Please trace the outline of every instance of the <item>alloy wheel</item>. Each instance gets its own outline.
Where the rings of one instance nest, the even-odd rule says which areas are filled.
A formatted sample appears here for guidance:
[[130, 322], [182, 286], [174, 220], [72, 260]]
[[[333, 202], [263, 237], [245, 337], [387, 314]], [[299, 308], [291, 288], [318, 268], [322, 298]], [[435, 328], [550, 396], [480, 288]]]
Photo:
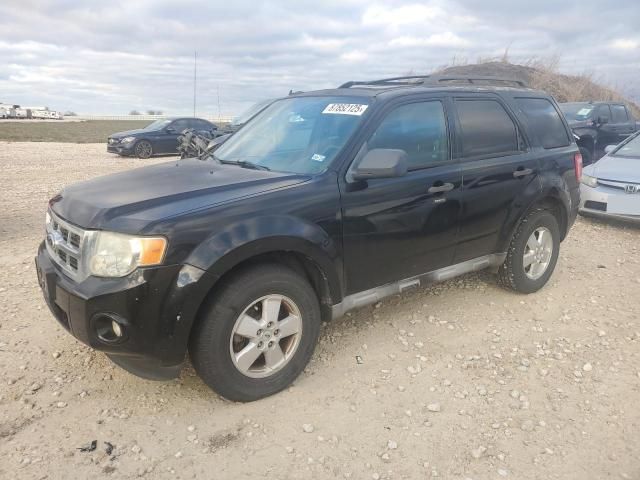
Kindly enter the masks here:
[[254, 378], [262, 378], [270, 376], [279, 371], [287, 365], [297, 350], [302, 334], [302, 317], [299, 309], [291, 299], [282, 295], [273, 294], [259, 298], [247, 307], [239, 316], [234, 325], [230, 340], [230, 353], [234, 366], [244, 375]]
[[551, 231], [545, 227], [539, 227], [532, 232], [526, 243], [523, 258], [523, 265], [525, 274], [532, 280], [536, 280], [543, 276], [549, 266], [553, 252], [553, 240]]
[[152, 149], [151, 144], [145, 141], [144, 141], [137, 144], [135, 150], [136, 151], [136, 155], [140, 158], [148, 158], [150, 157], [152, 153]]

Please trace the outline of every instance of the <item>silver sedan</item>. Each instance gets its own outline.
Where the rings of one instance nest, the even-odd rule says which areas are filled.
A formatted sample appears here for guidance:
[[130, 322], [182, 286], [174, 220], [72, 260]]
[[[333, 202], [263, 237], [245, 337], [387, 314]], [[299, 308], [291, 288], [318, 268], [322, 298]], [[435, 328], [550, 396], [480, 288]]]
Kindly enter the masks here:
[[640, 131], [617, 146], [608, 146], [605, 150], [607, 154], [595, 163], [584, 168], [581, 183], [581, 191], [580, 214], [604, 217], [609, 217], [640, 222]]

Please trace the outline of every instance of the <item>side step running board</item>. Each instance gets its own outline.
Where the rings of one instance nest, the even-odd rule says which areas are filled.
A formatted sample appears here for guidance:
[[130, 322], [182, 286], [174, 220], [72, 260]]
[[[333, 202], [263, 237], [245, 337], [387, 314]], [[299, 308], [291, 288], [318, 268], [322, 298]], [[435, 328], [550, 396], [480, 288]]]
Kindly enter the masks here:
[[506, 257], [506, 253], [493, 254], [480, 257], [420, 275], [350, 295], [344, 298], [342, 302], [332, 306], [332, 318], [338, 318], [344, 315], [347, 311], [375, 303], [386, 297], [401, 293], [407, 290], [424, 284], [440, 282], [471, 272], [482, 270], [486, 268], [500, 266], [504, 261]]

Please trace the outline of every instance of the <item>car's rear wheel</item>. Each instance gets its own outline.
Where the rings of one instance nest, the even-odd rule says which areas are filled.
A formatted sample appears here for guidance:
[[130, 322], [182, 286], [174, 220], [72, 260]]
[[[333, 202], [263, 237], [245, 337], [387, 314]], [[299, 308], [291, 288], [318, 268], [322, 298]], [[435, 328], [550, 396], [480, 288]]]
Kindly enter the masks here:
[[151, 143], [145, 140], [140, 140], [142, 141], [137, 142], [135, 146], [135, 153], [137, 157], [142, 159], [146, 159], [151, 157], [153, 153], [153, 149]]
[[320, 320], [320, 309], [315, 292], [307, 280], [288, 268], [278, 265], [259, 265], [233, 274], [215, 295], [193, 331], [190, 342], [190, 353], [194, 367], [205, 383], [225, 398], [237, 401], [253, 401], [275, 393], [289, 386], [304, 369], [311, 357], [319, 334]]
[[515, 233], [510, 244], [505, 261], [498, 271], [498, 281], [503, 286], [524, 293], [532, 293], [543, 287], [552, 275], [558, 258], [560, 242], [560, 231], [556, 217], [549, 210], [537, 209], [531, 212], [522, 220]]

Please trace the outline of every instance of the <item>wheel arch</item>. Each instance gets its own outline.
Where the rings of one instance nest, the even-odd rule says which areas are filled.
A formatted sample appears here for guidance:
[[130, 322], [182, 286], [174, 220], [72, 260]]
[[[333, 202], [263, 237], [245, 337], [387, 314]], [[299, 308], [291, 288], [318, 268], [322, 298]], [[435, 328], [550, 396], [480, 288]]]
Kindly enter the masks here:
[[551, 186], [541, 195], [529, 204], [514, 224], [507, 230], [508, 234], [503, 237], [500, 242], [498, 251], [503, 252], [507, 250], [512, 239], [520, 223], [535, 209], [545, 209], [550, 211], [554, 216], [558, 222], [561, 235], [561, 242], [565, 238], [569, 228], [569, 213], [570, 209], [568, 205], [567, 195], [555, 186]]

